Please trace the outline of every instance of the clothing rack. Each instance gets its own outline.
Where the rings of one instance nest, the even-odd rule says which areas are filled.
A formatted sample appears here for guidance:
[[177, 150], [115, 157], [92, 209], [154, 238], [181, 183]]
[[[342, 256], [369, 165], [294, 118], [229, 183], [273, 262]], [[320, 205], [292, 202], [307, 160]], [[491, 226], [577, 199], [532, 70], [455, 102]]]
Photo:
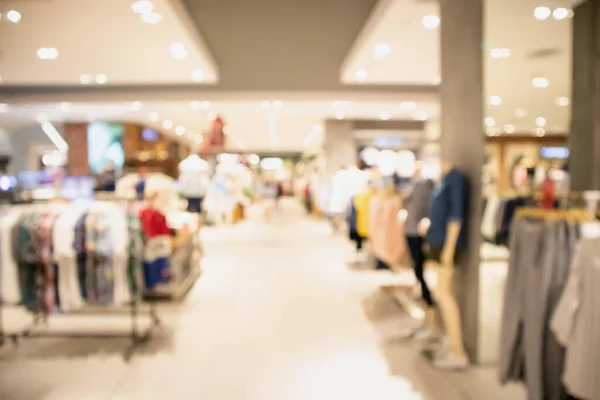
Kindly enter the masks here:
[[[32, 313], [33, 317], [32, 321], [17, 329], [11, 329], [10, 333], [6, 332], [4, 313], [8, 306], [0, 297], [0, 347], [5, 346], [7, 339], [11, 340], [15, 347], [19, 346], [22, 339], [31, 338], [103, 338], [110, 339], [131, 338], [131, 344], [124, 353], [125, 360], [129, 361], [139, 346], [147, 342], [156, 328], [162, 326], [162, 322], [158, 314], [156, 301], [150, 301], [147, 313], [141, 309], [142, 294], [139, 286], [137, 291], [131, 290], [131, 300], [126, 301], [121, 305], [109, 306], [90, 304], [84, 305], [77, 309], [65, 311], [62, 315], [53, 313], [45, 304], [45, 280], [39, 278], [45, 274], [43, 263], [37, 263], [34, 270], [35, 290]], [[88, 316], [109, 316], [113, 317], [118, 315], [129, 316], [130, 328], [127, 332], [95, 332], [87, 330], [62, 329], [58, 332], [47, 329], [51, 319], [55, 316], [59, 319], [67, 317]], [[141, 316], [147, 316], [149, 320], [148, 326], [143, 329], [139, 326]], [[25, 309], [25, 305], [19, 304], [19, 309]], [[39, 206], [36, 206], [33, 210], [39, 210]]]

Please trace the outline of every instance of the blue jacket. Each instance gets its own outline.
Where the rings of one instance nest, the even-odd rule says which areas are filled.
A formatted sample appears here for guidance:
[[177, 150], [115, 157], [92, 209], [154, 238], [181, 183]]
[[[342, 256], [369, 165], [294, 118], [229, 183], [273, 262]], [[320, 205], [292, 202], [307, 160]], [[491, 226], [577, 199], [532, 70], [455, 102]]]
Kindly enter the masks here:
[[456, 245], [456, 249], [462, 249], [466, 247], [466, 223], [465, 219], [468, 214], [468, 184], [466, 176], [456, 169], [452, 169], [443, 179], [441, 184], [434, 192], [430, 208], [430, 226], [427, 235], [426, 240], [429, 245], [434, 248], [443, 247], [446, 241], [447, 227], [450, 222], [460, 222], [461, 228]]

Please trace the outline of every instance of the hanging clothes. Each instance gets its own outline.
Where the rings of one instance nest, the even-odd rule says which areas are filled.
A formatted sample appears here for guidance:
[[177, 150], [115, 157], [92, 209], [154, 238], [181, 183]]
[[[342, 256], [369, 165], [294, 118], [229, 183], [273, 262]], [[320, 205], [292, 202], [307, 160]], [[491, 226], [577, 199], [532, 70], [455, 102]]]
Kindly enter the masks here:
[[170, 280], [169, 259], [172, 251], [172, 247], [170, 233], [165, 216], [157, 210], [152, 208], [145, 208], [140, 213], [140, 219], [142, 226], [142, 230], [147, 240], [144, 252], [144, 268], [145, 284], [146, 288], [151, 289], [161, 283], [165, 283]]
[[369, 226], [370, 228], [370, 202], [374, 192], [371, 188], [367, 188], [360, 193], [354, 197], [354, 206], [356, 209], [356, 230], [359, 235], [364, 238], [368, 238], [370, 235]]

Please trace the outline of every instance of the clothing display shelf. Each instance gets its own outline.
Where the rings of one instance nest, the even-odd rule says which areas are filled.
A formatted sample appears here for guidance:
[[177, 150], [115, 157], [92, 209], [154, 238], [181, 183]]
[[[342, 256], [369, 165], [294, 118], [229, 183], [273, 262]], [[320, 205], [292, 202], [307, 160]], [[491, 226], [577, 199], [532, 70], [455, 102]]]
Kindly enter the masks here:
[[[129, 360], [139, 346], [145, 343], [161, 323], [155, 302], [150, 302], [149, 307], [141, 308], [141, 291], [143, 286], [140, 269], [134, 268], [142, 263], [143, 243], [130, 236], [132, 224], [127, 218], [125, 209], [120, 205], [111, 203], [94, 202], [87, 204], [55, 204], [16, 206], [0, 206], [0, 244], [3, 250], [0, 265], [2, 284], [0, 292], [0, 348], [9, 338], [17, 346], [23, 338], [33, 337], [90, 338], [131, 338], [131, 344], [124, 353], [125, 360]], [[107, 222], [94, 226], [94, 241], [89, 237], [83, 240], [73, 230], [73, 222], [78, 221], [80, 229], [89, 229], [89, 214], [99, 217], [96, 221], [109, 221], [117, 235], [110, 237], [97, 226], [110, 228]], [[123, 316], [130, 318], [129, 331], [110, 332], [91, 325], [107, 322], [102, 317]], [[77, 317], [89, 324], [89, 329], [64, 329], [58, 332], [48, 328], [56, 318]], [[32, 319], [16, 328], [7, 328], [6, 311], [29, 309]], [[79, 268], [81, 245], [86, 253], [83, 268], [88, 272], [82, 276]], [[9, 227], [4, 224], [7, 215], [11, 216], [14, 225]], [[6, 251], [8, 246], [14, 246], [14, 251]], [[146, 318], [147, 325], [142, 328], [142, 321]], [[25, 228], [26, 223], [32, 224], [29, 228]]]

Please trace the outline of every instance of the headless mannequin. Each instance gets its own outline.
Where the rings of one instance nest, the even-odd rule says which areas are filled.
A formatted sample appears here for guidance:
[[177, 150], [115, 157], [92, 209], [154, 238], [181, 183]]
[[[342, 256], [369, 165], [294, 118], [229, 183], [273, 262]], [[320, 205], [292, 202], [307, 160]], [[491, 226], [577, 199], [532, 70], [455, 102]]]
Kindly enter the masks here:
[[[449, 351], [458, 357], [466, 358], [466, 353], [464, 348], [461, 324], [461, 317], [457, 302], [453, 291], [454, 269], [454, 264], [456, 245], [461, 228], [461, 223], [456, 221], [449, 221], [445, 241], [441, 254], [439, 263], [429, 260], [428, 264], [433, 265], [437, 271], [438, 281], [434, 292], [436, 301], [440, 311], [449, 340]], [[434, 332], [439, 332], [440, 329], [435, 308], [427, 309], [426, 318], [428, 328]], [[442, 172], [445, 177], [455, 166], [445, 162], [442, 166]], [[425, 234], [429, 227], [429, 221], [423, 220], [421, 223], [421, 231]]]

